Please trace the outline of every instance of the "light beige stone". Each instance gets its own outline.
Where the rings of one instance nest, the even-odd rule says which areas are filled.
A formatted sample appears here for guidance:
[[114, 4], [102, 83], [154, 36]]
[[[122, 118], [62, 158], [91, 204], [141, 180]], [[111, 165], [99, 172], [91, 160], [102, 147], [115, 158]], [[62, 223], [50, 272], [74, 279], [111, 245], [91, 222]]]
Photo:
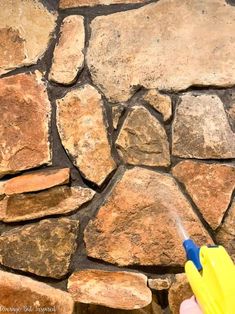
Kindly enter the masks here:
[[235, 24], [235, 7], [230, 5], [224, 0], [183, 0], [179, 1], [169, 0], [161, 0], [156, 3], [152, 3], [135, 10], [130, 10], [109, 15], [96, 17], [91, 24], [91, 37], [87, 56], [87, 60], [93, 81], [102, 91], [109, 100], [113, 102], [127, 101], [141, 85], [149, 89], [157, 88], [159, 90], [183, 90], [193, 85], [231, 86], [235, 84], [235, 36], [234, 32]]
[[169, 145], [166, 133], [163, 127], [160, 123], [155, 117], [150, 114], [148, 110], [141, 106], [134, 106], [131, 110], [126, 119], [121, 129], [118, 137], [116, 141], [116, 146], [120, 155], [126, 163], [137, 165], [160, 166], [167, 166], [170, 164], [170, 160]]
[[36, 63], [38, 59], [42, 57], [47, 48], [55, 27], [55, 22], [58, 15], [54, 12], [49, 12], [41, 2], [37, 0], [10, 0], [8, 1], [1, 1], [0, 18], [0, 75], [19, 67], [30, 65]]
[[172, 150], [173, 155], [186, 158], [213, 159], [218, 159], [235, 158], [235, 135], [232, 131], [227, 118], [223, 104], [219, 97], [217, 95], [197, 94], [190, 92], [191, 93], [186, 93], [181, 97], [181, 101], [176, 108], [175, 118], [173, 123], [172, 138], [173, 145]]
[[148, 281], [148, 285], [151, 289], [159, 291], [164, 290], [168, 290], [172, 284], [174, 280], [174, 278], [172, 274], [168, 274], [164, 275], [159, 275], [155, 278], [149, 278]]
[[85, 85], [81, 87], [68, 92], [64, 98], [57, 100], [57, 123], [60, 136], [64, 147], [73, 158], [75, 164], [80, 170], [86, 179], [96, 183], [97, 185], [101, 185], [109, 174], [115, 169], [116, 165], [111, 155], [111, 149], [108, 141], [106, 128], [103, 115], [103, 104], [101, 96], [95, 88], [89, 85]]
[[78, 7], [87, 6], [103, 5], [120, 4], [142, 3], [148, 2], [148, 0], [60, 0], [59, 7], [62, 9]]
[[156, 89], [150, 89], [152, 90], [148, 90], [144, 96], [144, 100], [148, 102], [155, 110], [162, 114], [164, 122], [165, 121], [167, 121], [172, 115], [172, 111], [171, 98], [167, 95], [160, 94]]
[[118, 105], [113, 105], [111, 109], [112, 111], [113, 128], [116, 129], [118, 128], [118, 126], [120, 118], [122, 115], [125, 109], [125, 106], [122, 104], [116, 104]]
[[84, 62], [84, 56], [83, 52], [85, 41], [85, 37], [84, 20], [83, 16], [76, 15], [72, 15], [64, 18], [61, 28], [59, 41], [54, 51], [52, 65], [49, 75], [49, 79], [58, 83], [65, 84], [70, 84], [74, 82], [79, 71], [83, 68]]

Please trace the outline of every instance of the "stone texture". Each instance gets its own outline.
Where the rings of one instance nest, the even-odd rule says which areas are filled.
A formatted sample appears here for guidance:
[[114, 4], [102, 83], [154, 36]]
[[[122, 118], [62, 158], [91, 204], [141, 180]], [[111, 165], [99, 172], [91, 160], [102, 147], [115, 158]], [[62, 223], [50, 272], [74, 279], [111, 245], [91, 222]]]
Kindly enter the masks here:
[[140, 86], [150, 89], [156, 88], [160, 90], [183, 90], [192, 85], [198, 85], [231, 86], [235, 84], [235, 56], [233, 52], [235, 48], [235, 35], [233, 31], [235, 26], [235, 8], [222, 0], [202, 0], [198, 1], [190, 0], [175, 1], [169, 0], [161, 0], [156, 3], [149, 4], [138, 9], [97, 17], [91, 22], [91, 37], [87, 57], [88, 65], [90, 69], [93, 81], [112, 102], [120, 102], [128, 100]]
[[181, 303], [186, 299], [190, 298], [193, 294], [193, 293], [189, 284], [187, 278], [185, 274], [177, 274], [175, 277], [175, 281], [171, 286], [169, 290], [168, 301], [169, 299], [169, 305], [172, 312], [172, 314], [179, 314], [179, 311]]
[[62, 9], [78, 7], [87, 6], [104, 5], [119, 4], [144, 3], [149, 1], [147, 0], [60, 0], [59, 7]]
[[115, 169], [116, 165], [111, 155], [111, 149], [108, 141], [106, 128], [104, 122], [103, 111], [103, 105], [101, 96], [96, 89], [89, 85], [84, 85], [84, 86], [67, 93], [65, 97], [57, 101], [57, 121], [59, 133], [64, 147], [73, 158], [75, 163], [86, 179], [96, 183], [97, 185], [101, 185], [109, 174]]
[[[73, 312], [74, 302], [69, 294], [58, 289], [53, 288], [46, 284], [31, 279], [31, 278], [2, 271], [0, 271], [0, 307], [2, 313], [7, 313], [11, 312], [10, 310], [5, 312], [4, 308], [8, 309], [12, 308], [18, 309], [17, 313], [21, 314], [22, 313], [27, 312], [26, 308], [30, 309], [29, 312], [33, 314], [40, 313], [44, 307], [44, 312], [49, 312], [50, 308], [52, 313], [61, 314], [72, 314]], [[17, 311], [12, 311], [12, 313]]]
[[167, 166], [170, 164], [170, 160], [169, 145], [166, 133], [163, 127], [155, 117], [150, 114], [148, 110], [141, 106], [134, 106], [131, 110], [126, 119], [121, 129], [118, 137], [116, 143], [117, 148], [120, 155], [126, 163], [137, 165], [160, 166]]
[[30, 65], [36, 63], [38, 59], [42, 57], [48, 46], [49, 41], [52, 36], [52, 33], [55, 27], [55, 21], [57, 16], [55, 12], [50, 12], [37, 0], [12, 0], [10, 1], [1, 1], [0, 20], [0, 75], [19, 67]]
[[20, 270], [29, 272], [41, 276], [60, 279], [68, 273], [71, 257], [76, 248], [76, 241], [78, 229], [78, 221], [72, 220], [65, 218], [43, 220], [39, 222], [21, 227], [12, 229], [1, 234], [0, 239], [0, 263], [5, 266]]
[[38, 191], [50, 188], [54, 186], [65, 184], [69, 182], [70, 174], [70, 168], [64, 168], [62, 169], [47, 169], [40, 171], [24, 174], [20, 176], [15, 177], [9, 180], [5, 181], [4, 188], [4, 194], [9, 195], [22, 193], [29, 192]]
[[186, 158], [192, 158], [207, 159], [211, 158], [216, 159], [235, 158], [235, 136], [231, 129], [224, 109], [223, 104], [218, 96], [214, 95], [187, 93], [181, 97], [181, 102], [177, 105], [176, 114], [173, 124], [173, 144], [172, 151], [173, 155]]
[[223, 245], [228, 251], [234, 262], [235, 262], [235, 227], [234, 229], [235, 223], [235, 200], [234, 198], [232, 204], [229, 209], [228, 214], [225, 219], [216, 237], [217, 243]]
[[155, 278], [149, 278], [148, 281], [148, 285], [151, 289], [159, 291], [164, 290], [168, 290], [172, 284], [172, 283], [174, 279], [173, 275], [169, 274], [165, 274], [167, 275], [159, 275]]
[[215, 230], [221, 223], [223, 216], [229, 205], [233, 191], [235, 188], [235, 167], [219, 164], [208, 164], [191, 161], [182, 161], [173, 168], [173, 175], [181, 182], [185, 185], [187, 191], [202, 214], [204, 218], [210, 225]]
[[41, 79], [40, 72], [33, 74], [21, 74], [14, 76], [4, 78], [0, 80], [0, 115], [1, 119], [0, 128], [0, 177], [6, 174], [12, 173], [46, 164], [50, 162], [50, 152], [48, 138], [48, 131], [50, 116], [50, 105], [44, 85]]
[[82, 270], [72, 274], [68, 281], [68, 292], [73, 296], [74, 301], [91, 304], [97, 304], [109, 307], [129, 310], [142, 308], [151, 303], [152, 299], [151, 291], [147, 286], [147, 277], [142, 274], [126, 272], [115, 272], [91, 269], [87, 270]]
[[72, 187], [63, 186], [59, 187], [54, 187], [50, 189], [40, 192], [35, 193], [19, 194], [5, 197], [4, 199], [0, 201], [0, 220], [7, 222], [13, 222], [29, 220], [51, 215], [65, 214], [73, 211], [77, 209], [90, 200], [91, 200], [95, 193], [93, 190], [87, 188], [77, 187]]
[[198, 245], [209, 243], [212, 241], [193, 211], [189, 203], [179, 189], [174, 179], [166, 174], [160, 173], [142, 168], [136, 167], [130, 170], [127, 170], [111, 192], [105, 203], [101, 206], [95, 219], [89, 222], [85, 230], [84, 237], [86, 245], [86, 249], [89, 256], [122, 266], [131, 265], [159, 265], [170, 266], [183, 265], [185, 261], [185, 254], [183, 250], [180, 234], [177, 233], [177, 227], [176, 223], [181, 219], [186, 230]]
[[61, 28], [59, 42], [55, 48], [53, 57], [52, 66], [49, 75], [49, 79], [58, 83], [65, 84], [70, 84], [74, 82], [79, 71], [83, 68], [84, 62], [84, 56], [83, 52], [85, 41], [85, 37], [84, 20], [83, 16], [76, 15], [72, 15], [64, 18]]
[[113, 128], [115, 129], [119, 128], [118, 127], [119, 120], [123, 113], [125, 109], [125, 106], [121, 104], [116, 105], [112, 106], [112, 112]]
[[167, 121], [172, 115], [172, 110], [171, 99], [169, 96], [161, 94], [156, 90], [154, 89], [150, 89], [152, 90], [148, 90], [144, 96], [144, 100], [148, 102], [155, 110], [162, 114], [164, 122], [165, 121]]

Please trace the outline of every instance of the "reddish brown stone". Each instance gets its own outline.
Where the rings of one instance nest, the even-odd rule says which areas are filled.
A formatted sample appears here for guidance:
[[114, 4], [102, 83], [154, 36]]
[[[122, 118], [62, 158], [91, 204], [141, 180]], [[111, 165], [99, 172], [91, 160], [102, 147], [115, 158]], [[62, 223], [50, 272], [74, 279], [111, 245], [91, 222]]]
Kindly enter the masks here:
[[125, 272], [115, 272], [99, 270], [82, 270], [72, 274], [68, 281], [68, 291], [76, 302], [79, 302], [91, 304], [97, 304], [107, 306], [112, 308], [116, 308], [129, 310], [142, 308], [151, 303], [152, 297], [151, 291], [147, 286], [147, 278], [144, 274]]
[[46, 164], [50, 162], [50, 152], [48, 138], [48, 129], [50, 117], [50, 105], [46, 91], [45, 86], [42, 82], [40, 72], [33, 74], [21, 74], [14, 76], [4, 78], [0, 80], [0, 114], [1, 118], [0, 131], [1, 136], [0, 149], [0, 177], [6, 174], [12, 173]]
[[95, 219], [88, 224], [84, 236], [87, 252], [89, 256], [122, 266], [127, 265], [163, 265], [168, 266], [183, 265], [185, 261], [185, 253], [182, 247], [181, 234], [177, 232], [177, 224], [180, 219], [191, 237], [195, 240], [198, 245], [204, 244], [212, 241], [198, 218], [194, 213], [189, 203], [181, 192], [174, 179], [167, 174], [160, 173], [137, 167], [127, 170], [112, 191], [105, 203], [99, 210]]
[[85, 6], [105, 5], [118, 4], [138, 3], [143, 3], [147, 1], [145, 0], [60, 0], [60, 5], [59, 3], [60, 8], [64, 9], [69, 8]]
[[[69, 293], [53, 288], [46, 284], [33, 280], [30, 278], [23, 276], [5, 272], [0, 270], [0, 303], [1, 313], [15, 313], [22, 314], [27, 312], [27, 311], [33, 314], [37, 314], [44, 309], [44, 313], [49, 312], [59, 314], [72, 314], [73, 312], [74, 303]], [[19, 309], [16, 311], [10, 311], [10, 307], [11, 308]], [[5, 312], [4, 307], [6, 310]]]
[[224, 214], [229, 205], [232, 193], [235, 187], [235, 167], [219, 164], [208, 164], [190, 161], [182, 161], [173, 168], [173, 175], [181, 182], [185, 185], [186, 189], [199, 209], [205, 219], [214, 230], [220, 225]]

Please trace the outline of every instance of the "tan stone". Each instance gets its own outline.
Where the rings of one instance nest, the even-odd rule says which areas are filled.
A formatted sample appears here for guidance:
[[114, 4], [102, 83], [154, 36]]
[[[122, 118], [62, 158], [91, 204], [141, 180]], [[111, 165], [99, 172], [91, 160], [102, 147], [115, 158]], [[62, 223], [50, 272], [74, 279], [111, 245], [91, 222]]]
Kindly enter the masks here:
[[216, 236], [217, 243], [223, 245], [228, 251], [234, 262], [235, 264], [235, 227], [234, 229], [235, 223], [235, 200], [234, 198], [232, 204], [224, 221]]
[[181, 235], [177, 231], [177, 223], [180, 218], [189, 235], [194, 239], [197, 244], [201, 245], [212, 241], [188, 202], [171, 176], [142, 168], [136, 167], [130, 170], [127, 170], [111, 192], [105, 203], [100, 208], [95, 219], [89, 222], [85, 230], [84, 237], [87, 252], [89, 256], [122, 266], [127, 265], [159, 265], [170, 266], [183, 265], [185, 261], [185, 253], [182, 247]]
[[72, 15], [64, 18], [61, 28], [59, 41], [54, 51], [52, 65], [49, 75], [49, 79], [58, 83], [65, 84], [70, 84], [74, 82], [79, 71], [83, 68], [84, 62], [84, 56], [83, 52], [85, 41], [85, 37], [84, 20], [83, 16], [76, 15]]
[[89, 270], [83, 270], [73, 273], [68, 280], [68, 292], [73, 296], [74, 301], [91, 304], [97, 304], [110, 307], [129, 310], [142, 308], [151, 303], [152, 299], [151, 291], [147, 286], [147, 278], [144, 274], [125, 272], [115, 272], [91, 269]]
[[190, 195], [202, 214], [204, 218], [210, 225], [215, 230], [221, 223], [223, 216], [229, 205], [233, 191], [235, 188], [235, 167], [215, 163], [211, 164], [208, 164], [191, 161], [182, 161], [173, 168], [173, 175], [181, 182], [185, 185], [187, 191]]
[[151, 289], [159, 291], [164, 290], [168, 290], [172, 284], [172, 283], [174, 279], [173, 275], [169, 274], [165, 275], [159, 275], [155, 278], [149, 278], [148, 281], [148, 285]]
[[108, 99], [113, 102], [127, 101], [141, 85], [149, 89], [157, 88], [159, 90], [183, 90], [193, 85], [233, 86], [235, 82], [235, 35], [233, 31], [235, 27], [235, 7], [231, 6], [224, 0], [185, 0], [179, 1], [161, 0], [156, 3], [149, 4], [138, 9], [97, 17], [91, 22], [91, 37], [87, 56], [87, 60], [94, 84], [99, 87]]
[[26, 308], [30, 309], [30, 313], [34, 314], [38, 314], [40, 311], [40, 309], [47, 309], [54, 313], [59, 314], [72, 314], [73, 312], [74, 303], [69, 293], [53, 288], [48, 285], [44, 283], [33, 280], [25, 276], [17, 275], [8, 272], [0, 271], [0, 305], [2, 313], [9, 313], [9, 311], [4, 312], [4, 308], [10, 309], [11, 308], [19, 309], [16, 313], [22, 314], [26, 312]]
[[60, 8], [62, 9], [86, 6], [104, 5], [119, 4], [123, 4], [140, 3], [144, 3], [149, 0], [60, 0], [59, 5]]
[[144, 96], [144, 100], [148, 102], [155, 110], [162, 114], [164, 122], [165, 121], [167, 121], [172, 115], [172, 110], [171, 99], [169, 96], [161, 94], [156, 90], [154, 89], [150, 89], [152, 90], [148, 90]]
[[37, 0], [11, 0], [9, 1], [1, 1], [0, 20], [0, 75], [19, 67], [30, 65], [36, 63], [38, 59], [42, 57], [48, 46], [48, 44], [52, 36], [52, 33], [55, 27], [55, 23], [57, 16], [55, 12], [50, 12]]
[[7, 222], [13, 222], [29, 220], [43, 217], [51, 215], [65, 214], [76, 210], [84, 204], [93, 198], [95, 192], [91, 189], [79, 187], [73, 187], [62, 186], [58, 187], [54, 187], [50, 189], [40, 192], [35, 193], [19, 194], [8, 196], [0, 201], [0, 220]]
[[116, 129], [118, 128], [119, 120], [122, 115], [124, 110], [125, 110], [125, 106], [121, 104], [116, 105], [112, 106], [112, 116], [113, 124], [113, 128]]
[[117, 148], [120, 155], [126, 163], [137, 165], [160, 166], [167, 166], [170, 164], [170, 160], [169, 145], [166, 133], [163, 127], [155, 117], [150, 114], [148, 110], [141, 106], [134, 106], [131, 110], [126, 119], [121, 129], [118, 137], [116, 143]]
[[187, 278], [185, 274], [177, 274], [175, 277], [176, 281], [172, 284], [169, 290], [168, 301], [169, 299], [169, 305], [172, 312], [172, 314], [179, 314], [179, 311], [181, 303], [186, 299], [190, 298], [193, 294], [193, 293], [189, 284]]
[[201, 94], [190, 93], [183, 94], [180, 102], [177, 107], [175, 117], [173, 124], [173, 144], [172, 151], [173, 155], [186, 158], [192, 158], [207, 159], [211, 158], [216, 159], [235, 158], [235, 136], [231, 129], [222, 103], [219, 97], [215, 95]]
[[48, 130], [50, 118], [50, 105], [46, 91], [45, 86], [42, 82], [40, 72], [33, 74], [21, 74], [14, 76], [4, 78], [0, 80], [0, 114], [1, 118], [0, 129], [0, 177], [6, 174], [12, 173], [50, 163], [50, 151], [48, 139], [49, 135]]
[[5, 266], [20, 270], [29, 272], [41, 276], [60, 279], [68, 273], [71, 257], [76, 248], [76, 241], [78, 230], [78, 221], [65, 218], [60, 219], [53, 219], [43, 220], [38, 223], [34, 223], [29, 225], [12, 229], [1, 234], [0, 239], [0, 263]]
[[25, 174], [18, 176], [6, 181], [4, 185], [4, 194], [9, 195], [22, 193], [29, 192], [38, 191], [50, 188], [54, 186], [65, 184], [69, 182], [70, 174], [70, 168], [64, 168], [62, 169], [47, 169], [40, 171]]
[[89, 85], [85, 85], [67, 93], [65, 97], [57, 101], [57, 123], [60, 136], [64, 147], [73, 158], [75, 164], [80, 170], [86, 179], [96, 183], [97, 185], [101, 185], [109, 174], [115, 169], [116, 165], [111, 155], [111, 149], [108, 140], [106, 127], [104, 123], [103, 111], [103, 105], [101, 96], [96, 89]]

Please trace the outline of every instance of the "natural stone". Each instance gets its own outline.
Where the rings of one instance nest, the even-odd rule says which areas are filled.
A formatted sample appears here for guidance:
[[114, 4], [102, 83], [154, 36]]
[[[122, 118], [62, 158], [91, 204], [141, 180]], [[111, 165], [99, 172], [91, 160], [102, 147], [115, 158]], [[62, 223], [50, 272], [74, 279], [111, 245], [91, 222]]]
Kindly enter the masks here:
[[182, 302], [186, 299], [190, 298], [193, 294], [193, 293], [189, 284], [187, 278], [185, 274], [177, 274], [175, 277], [175, 281], [171, 286], [169, 290], [168, 301], [169, 299], [169, 305], [172, 312], [172, 314], [179, 314], [180, 312], [180, 306]]
[[84, 56], [83, 52], [85, 41], [84, 19], [83, 16], [76, 15], [72, 15], [65, 18], [61, 27], [61, 31], [59, 41], [55, 48], [53, 57], [52, 66], [49, 75], [49, 79], [58, 83], [65, 84], [70, 84], [74, 82], [79, 71], [83, 68], [84, 60]]
[[112, 106], [112, 112], [113, 128], [115, 129], [119, 128], [118, 127], [119, 120], [125, 109], [125, 106], [121, 104], [116, 105]]
[[186, 158], [192, 158], [207, 159], [211, 158], [216, 159], [235, 158], [235, 136], [231, 129], [222, 103], [219, 97], [215, 95], [202, 94], [186, 93], [181, 97], [181, 101], [177, 106], [175, 119], [173, 123], [173, 146], [172, 151], [173, 155]]
[[235, 82], [235, 56], [233, 52], [235, 48], [235, 8], [223, 0], [207, 0], [203, 1], [185, 0], [179, 1], [161, 0], [156, 3], [149, 4], [138, 9], [97, 17], [91, 22], [91, 37], [88, 50], [87, 60], [94, 84], [99, 87], [108, 99], [113, 102], [127, 101], [141, 85], [148, 89], [169, 90], [183, 90], [193, 85], [233, 86]]
[[173, 175], [181, 182], [185, 185], [187, 191], [199, 209], [205, 219], [213, 229], [216, 229], [221, 223], [223, 216], [229, 205], [233, 191], [235, 188], [235, 167], [215, 163], [211, 164], [208, 164], [191, 161], [182, 161], [173, 168]]
[[169, 274], [165, 274], [167, 275], [159, 275], [155, 278], [149, 278], [148, 280], [148, 284], [151, 289], [159, 291], [164, 290], [168, 290], [172, 284], [172, 283], [174, 279], [173, 275]]
[[71, 257], [76, 248], [76, 241], [78, 229], [78, 221], [65, 218], [60, 219], [53, 219], [43, 220], [38, 223], [34, 223], [29, 225], [12, 229], [1, 234], [0, 239], [0, 263], [5, 266], [20, 270], [29, 272], [41, 276], [60, 279], [68, 273]]
[[40, 171], [25, 174], [18, 176], [6, 181], [4, 185], [4, 194], [9, 195], [22, 193], [29, 192], [38, 191], [50, 188], [54, 186], [65, 184], [69, 182], [70, 172], [70, 168], [65, 168], [61, 169], [47, 169]]
[[[29, 313], [36, 314], [42, 311], [42, 309], [47, 309], [54, 313], [59, 314], [72, 314], [73, 312], [74, 303], [69, 293], [53, 288], [48, 285], [44, 283], [33, 280], [31, 278], [2, 271], [0, 271], [0, 301], [1, 313], [9, 313], [12, 308], [12, 313], [15, 312], [13, 309], [19, 309], [16, 313], [22, 313], [28, 309]], [[7, 311], [5, 312], [4, 307]]]
[[19, 67], [31, 65], [36, 63], [38, 59], [42, 57], [48, 46], [48, 44], [52, 36], [52, 33], [55, 27], [55, 21], [57, 16], [55, 12], [50, 12], [37, 0], [13, 0], [9, 1], [1, 1], [0, 20], [0, 75]]
[[93, 190], [87, 188], [77, 187], [72, 187], [63, 186], [59, 187], [54, 187], [50, 189], [40, 192], [35, 193], [19, 194], [14, 195], [5, 197], [0, 203], [0, 219], [6, 222], [12, 222], [28, 220], [39, 218], [46, 216], [53, 215], [63, 214], [71, 212], [77, 209], [90, 200], [91, 200], [95, 193]]
[[125, 162], [131, 164], [137, 165], [160, 166], [168, 166], [170, 162], [169, 145], [166, 133], [163, 127], [156, 118], [151, 115], [148, 110], [141, 106], [134, 106], [131, 110], [126, 119], [122, 127], [116, 142], [116, 145], [119, 153]]
[[136, 167], [130, 170], [127, 170], [111, 192], [105, 203], [101, 206], [95, 219], [90, 221], [85, 230], [84, 236], [87, 252], [90, 257], [104, 260], [104, 261], [122, 266], [131, 265], [159, 265], [170, 266], [183, 265], [185, 261], [185, 254], [182, 247], [181, 235], [177, 231], [177, 223], [181, 220], [186, 230], [191, 237], [199, 245], [213, 242], [195, 214], [191, 206], [182, 193], [173, 178], [167, 174], [160, 173], [142, 168]]
[[229, 209], [228, 213], [221, 227], [218, 232], [218, 233], [216, 237], [217, 243], [223, 245], [228, 251], [234, 262], [235, 262], [235, 227], [234, 229], [235, 223], [235, 200], [234, 198], [232, 204]]
[[34, 74], [21, 74], [4, 78], [0, 80], [0, 114], [1, 118], [0, 131], [0, 177], [6, 174], [12, 173], [50, 163], [50, 152], [48, 138], [48, 131], [50, 116], [50, 105], [46, 91], [45, 86], [38, 71]]
[[85, 85], [67, 93], [65, 97], [57, 101], [57, 121], [59, 133], [64, 147], [73, 158], [76, 165], [85, 177], [87, 179], [99, 185], [101, 185], [109, 174], [115, 169], [116, 165], [111, 155], [111, 149], [108, 140], [106, 127], [104, 123], [103, 111], [103, 103], [100, 95], [96, 89], [89, 85]]
[[147, 286], [147, 278], [144, 274], [117, 271], [119, 272], [104, 271], [102, 270], [88, 269], [90, 270], [82, 270], [72, 274], [68, 281], [68, 292], [73, 296], [74, 301], [91, 304], [97, 304], [110, 307], [129, 310], [142, 308], [151, 303], [152, 297], [151, 291]]
[[161, 94], [156, 90], [154, 89], [150, 89], [152, 90], [148, 90], [144, 96], [144, 100], [148, 102], [155, 110], [162, 114], [163, 118], [164, 121], [168, 121], [172, 114], [172, 110], [171, 99], [169, 96]]
[[148, 0], [60, 0], [59, 7], [62, 9], [78, 7], [85, 6], [105, 5], [118, 4], [140, 3], [144, 3], [147, 1], [148, 3]]

